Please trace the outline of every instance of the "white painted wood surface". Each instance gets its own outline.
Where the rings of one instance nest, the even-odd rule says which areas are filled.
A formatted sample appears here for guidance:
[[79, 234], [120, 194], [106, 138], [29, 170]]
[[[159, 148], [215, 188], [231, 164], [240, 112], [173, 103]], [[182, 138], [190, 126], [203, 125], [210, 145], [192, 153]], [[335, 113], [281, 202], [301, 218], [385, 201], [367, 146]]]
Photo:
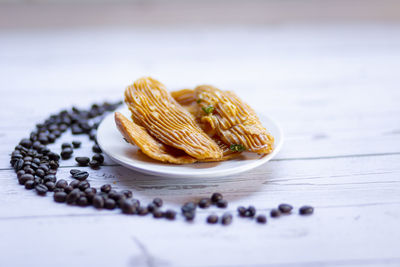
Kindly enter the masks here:
[[[0, 39], [0, 266], [302, 266], [400, 266], [400, 254], [400, 30], [400, 25], [377, 25], [305, 26], [238, 28], [122, 29], [20, 32], [1, 31]], [[139, 174], [116, 165], [108, 159], [100, 171], [91, 171], [90, 182], [96, 186], [109, 181], [119, 189], [130, 188], [141, 201], [146, 202], [157, 196], [163, 196], [167, 206], [178, 209], [181, 204], [220, 191], [229, 201], [228, 209], [234, 213], [237, 206], [253, 204], [264, 214], [284, 201], [297, 207], [306, 203], [315, 206], [315, 215], [303, 218], [295, 213], [278, 219], [269, 219], [267, 225], [258, 225], [254, 222], [236, 217], [230, 227], [206, 225], [205, 217], [211, 210], [221, 214], [222, 209], [199, 210], [194, 223], [186, 223], [180, 216], [176, 222], [124, 215], [116, 211], [98, 211], [91, 208], [80, 208], [54, 203], [50, 197], [41, 197], [20, 187], [9, 164], [9, 155], [18, 140], [26, 136], [36, 123], [52, 112], [75, 105], [84, 107], [95, 101], [120, 99], [125, 86], [141, 75], [151, 75], [161, 80], [170, 88], [192, 87], [201, 83], [210, 83], [225, 89], [234, 90], [256, 109], [280, 120], [286, 136], [286, 143], [276, 159], [248, 173], [217, 179], [169, 179]], [[62, 161], [58, 177], [67, 177], [74, 160]], [[83, 155], [90, 153], [90, 146], [85, 145], [74, 154]], [[76, 138], [68, 134], [61, 139], [69, 141]]]

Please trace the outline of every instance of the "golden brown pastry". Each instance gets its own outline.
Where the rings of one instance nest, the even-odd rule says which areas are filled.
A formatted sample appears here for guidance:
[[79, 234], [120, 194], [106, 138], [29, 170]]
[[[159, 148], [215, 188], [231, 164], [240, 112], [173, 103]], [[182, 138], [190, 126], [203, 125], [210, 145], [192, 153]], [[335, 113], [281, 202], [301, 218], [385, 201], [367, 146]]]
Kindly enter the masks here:
[[126, 140], [130, 143], [139, 147], [143, 153], [151, 158], [164, 162], [172, 163], [177, 164], [185, 164], [192, 163], [196, 162], [196, 159], [187, 155], [187, 154], [182, 151], [165, 145], [155, 139], [142, 127], [131, 121], [119, 112], [115, 112], [115, 120], [117, 127]]
[[[256, 114], [253, 109], [236, 96], [233, 92], [220, 90], [212, 86], [207, 85], [197, 86], [193, 92], [187, 89], [174, 92], [173, 94], [178, 102], [185, 106], [190, 113], [195, 116], [202, 129], [210, 136], [216, 136], [222, 140], [232, 151], [245, 151], [254, 152], [262, 154], [270, 153], [273, 148], [274, 139], [261, 124]], [[194, 101], [192, 103], [188, 102], [190, 98]]]
[[157, 140], [169, 146], [182, 150], [191, 156], [199, 160], [210, 159], [218, 160], [222, 158], [223, 152], [218, 146], [198, 125], [192, 115], [188, 112], [172, 98], [165, 88], [165, 86], [158, 81], [149, 77], [145, 77], [139, 79], [125, 90], [125, 102], [132, 113], [132, 118], [136, 124], [142, 126]]

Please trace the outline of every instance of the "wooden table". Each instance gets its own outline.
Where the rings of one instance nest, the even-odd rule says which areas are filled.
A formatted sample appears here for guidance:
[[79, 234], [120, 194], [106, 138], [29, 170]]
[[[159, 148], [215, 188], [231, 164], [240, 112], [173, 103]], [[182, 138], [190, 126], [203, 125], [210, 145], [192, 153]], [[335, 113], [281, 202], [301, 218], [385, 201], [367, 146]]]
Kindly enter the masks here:
[[[0, 266], [293, 266], [400, 266], [400, 27], [396, 25], [371, 25], [346, 25], [192, 28], [114, 28], [95, 30], [1, 31], [0, 36], [0, 152]], [[18, 185], [16, 176], [9, 164], [9, 155], [20, 139], [27, 136], [37, 123], [53, 113], [73, 105], [88, 107], [92, 102], [121, 99], [125, 86], [142, 75], [150, 75], [162, 81], [171, 89], [190, 87], [204, 83], [235, 91], [256, 109], [277, 119], [283, 127], [286, 138], [282, 152], [273, 160], [248, 173], [216, 179], [172, 179], [148, 176], [128, 170], [106, 159], [106, 165], [98, 171], [90, 171], [89, 182], [96, 186], [109, 182], [118, 189], [131, 189], [144, 204], [157, 196], [164, 198], [166, 207], [177, 209], [186, 201], [199, 199], [219, 190], [229, 201], [228, 210], [235, 215], [233, 223], [228, 227], [205, 224], [205, 218], [212, 211], [222, 215], [222, 209], [199, 210], [193, 223], [186, 223], [181, 216], [174, 222], [144, 217], [122, 215], [119, 211], [97, 211], [91, 207], [79, 208], [55, 203], [50, 196], [40, 197]], [[295, 205], [294, 214], [276, 219], [268, 218], [267, 225], [259, 225], [253, 220], [236, 217], [237, 206], [254, 204], [260, 213], [266, 214], [283, 201]], [[58, 178], [69, 178], [69, 170], [75, 165], [73, 159], [61, 162]], [[297, 210], [303, 204], [315, 206], [315, 214], [307, 217], [299, 216]], [[92, 154], [86, 137], [77, 137], [85, 142], [83, 148], [75, 151], [75, 156]], [[78, 138], [67, 134], [53, 148], [59, 152], [61, 142]]]

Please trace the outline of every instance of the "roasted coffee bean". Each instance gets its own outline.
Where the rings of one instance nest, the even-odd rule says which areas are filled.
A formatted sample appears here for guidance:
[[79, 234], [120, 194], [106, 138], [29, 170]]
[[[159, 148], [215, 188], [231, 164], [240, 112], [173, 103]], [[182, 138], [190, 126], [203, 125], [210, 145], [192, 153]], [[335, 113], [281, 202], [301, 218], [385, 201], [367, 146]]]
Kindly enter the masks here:
[[46, 194], [48, 191], [47, 187], [46, 186], [42, 184], [39, 184], [35, 186], [36, 191], [38, 195], [42, 195], [42, 196]]
[[46, 155], [48, 156], [50, 160], [59, 161], [60, 157], [61, 156], [53, 152], [50, 152]]
[[55, 183], [56, 181], [56, 176], [52, 174], [49, 174], [45, 176], [44, 177], [43, 179], [45, 183], [50, 181], [51, 182]]
[[53, 191], [54, 193], [59, 192], [64, 192], [64, 189], [62, 188], [58, 188], [56, 187]]
[[74, 140], [73, 142], [72, 140], [72, 144], [74, 148], [80, 148], [81, 146], [81, 141]]
[[165, 213], [165, 217], [169, 220], [174, 220], [176, 217], [176, 212], [174, 210], [168, 209]]
[[86, 188], [84, 192], [89, 202], [90, 203], [91, 203], [93, 199], [96, 194], [97, 190], [94, 188]]
[[59, 138], [61, 135], [61, 131], [57, 130], [55, 130], [51, 133], [57, 138]]
[[25, 171], [23, 170], [19, 170], [17, 173], [17, 177], [20, 178], [24, 173], [25, 175]]
[[126, 196], [124, 197], [131, 198], [133, 196], [132, 191], [128, 190], [124, 190], [120, 192], [124, 195]]
[[53, 133], [51, 133], [46, 137], [48, 138], [48, 142], [50, 143], [54, 143], [57, 138]]
[[78, 187], [81, 191], [85, 191], [86, 189], [90, 187], [90, 183], [88, 181], [84, 180], [85, 181], [80, 181], [78, 185]]
[[181, 208], [181, 209], [183, 213], [187, 212], [191, 212], [195, 211], [196, 207], [196, 204], [193, 202], [188, 202], [184, 204]]
[[20, 180], [18, 180], [21, 185], [24, 185], [27, 181], [32, 180], [32, 181], [34, 180], [34, 176], [31, 174], [24, 174], [18, 179]]
[[29, 167], [25, 167], [24, 170], [26, 174], [30, 174], [34, 175], [35, 174], [35, 170], [33, 170], [33, 169]]
[[39, 142], [44, 145], [48, 144], [48, 138], [46, 134], [39, 134], [38, 139]]
[[211, 200], [208, 198], [204, 198], [202, 199], [198, 202], [198, 206], [201, 208], [208, 208], [211, 204]]
[[217, 207], [222, 208], [226, 208], [228, 206], [228, 202], [226, 200], [222, 199], [218, 200], [216, 203]]
[[211, 201], [214, 203], [217, 203], [218, 201], [223, 199], [223, 197], [221, 193], [213, 193], [211, 197]]
[[94, 146], [93, 144], [92, 150], [93, 152], [98, 153], [102, 153], [102, 151], [100, 147], [98, 146], [100, 145], [95, 144]]
[[71, 191], [67, 196], [66, 200], [68, 204], [72, 204], [76, 202], [76, 201], [80, 196], [80, 194], [79, 189], [75, 189]]
[[310, 215], [314, 212], [314, 208], [312, 206], [304, 205], [306, 206], [302, 206], [299, 210], [300, 215]]
[[232, 220], [233, 220], [233, 216], [229, 213], [224, 213], [221, 219], [221, 223], [224, 225], [228, 225], [231, 224]]
[[22, 159], [18, 159], [14, 164], [13, 166], [16, 172], [17, 171], [18, 171], [23, 168], [24, 164], [24, 160]]
[[41, 160], [39, 158], [35, 158], [32, 160], [32, 164], [33, 163], [39, 166], [41, 164]]
[[48, 126], [47, 129], [52, 132], [56, 130], [58, 130], [58, 126], [56, 124], [52, 124]]
[[195, 217], [195, 212], [193, 211], [189, 212], [184, 212], [183, 215], [187, 221], [192, 221]]
[[160, 218], [164, 217], [164, 213], [161, 211], [157, 209], [154, 211], [153, 212], [153, 217], [156, 218]]
[[254, 217], [256, 214], [256, 208], [253, 206], [249, 206], [246, 211], [245, 214], [246, 217]]
[[212, 214], [208, 216], [207, 219], [207, 223], [211, 224], [215, 224], [217, 223], [219, 218], [218, 217], [217, 215], [213, 214]]
[[98, 153], [94, 155], [93, 154], [92, 160], [94, 160], [98, 162], [100, 164], [102, 164], [104, 161], [104, 156], [102, 154], [98, 154]]
[[35, 172], [36, 175], [40, 177], [44, 177], [45, 175], [45, 171], [42, 169], [37, 169]]
[[48, 191], [53, 191], [55, 189], [55, 185], [54, 182], [49, 181], [45, 183], [46, 188], [47, 186]]
[[149, 212], [147, 208], [142, 206], [140, 206], [137, 210], [137, 211], [139, 215], [144, 216], [148, 214]]
[[149, 212], [152, 212], [157, 209], [156, 205], [153, 203], [149, 203], [151, 204], [148, 204], [147, 208]]
[[95, 196], [94, 196], [92, 201], [93, 205], [96, 209], [102, 209], [104, 206], [104, 201], [103, 197], [99, 196], [101, 195], [97, 195]]
[[31, 190], [29, 189], [33, 189], [35, 186], [35, 184], [34, 180], [29, 180], [25, 182], [25, 188]]
[[33, 182], [34, 180], [35, 185], [42, 184], [43, 184], [43, 179], [42, 179], [39, 177], [35, 176]]
[[290, 213], [292, 211], [293, 207], [291, 205], [287, 204], [281, 204], [278, 206], [278, 210], [279, 208], [280, 212], [285, 213]]
[[29, 148], [32, 146], [32, 141], [29, 139], [25, 138], [21, 140], [19, 144], [24, 147]]
[[53, 160], [52, 159], [49, 163], [49, 167], [52, 169], [58, 169], [59, 168], [59, 164], [57, 162]]
[[81, 171], [77, 169], [71, 169], [70, 172], [71, 175], [73, 175]]
[[47, 163], [41, 163], [38, 168], [41, 169], [47, 173], [49, 171], [49, 167]]
[[270, 216], [275, 218], [280, 216], [281, 214], [281, 212], [277, 209], [272, 209], [270, 212]]
[[123, 201], [122, 199], [120, 206], [124, 214], [135, 214], [137, 212], [137, 208], [138, 208], [133, 202], [131, 199], [124, 199]]
[[74, 180], [70, 182], [69, 186], [73, 186], [71, 187], [76, 188], [79, 186], [80, 181], [76, 180]]
[[115, 208], [116, 207], [116, 203], [115, 200], [108, 198], [110, 199], [106, 199], [104, 205], [105, 208], [111, 210]]
[[267, 219], [265, 215], [259, 215], [256, 217], [256, 221], [261, 224], [265, 224], [267, 221]]
[[81, 166], [88, 166], [89, 162], [90, 162], [90, 158], [88, 157], [75, 157], [76, 162]]
[[163, 203], [163, 200], [160, 198], [155, 198], [154, 197], [153, 202], [157, 207], [162, 207]]
[[245, 207], [241, 206], [240, 205], [237, 209], [239, 216], [244, 217], [247, 209]]
[[64, 148], [66, 149], [62, 150], [60, 154], [62, 159], [66, 160], [67, 159], [71, 158], [72, 154], [73, 154], [73, 150], [70, 148]]
[[55, 202], [62, 203], [66, 201], [67, 197], [67, 193], [63, 192], [57, 192], [55, 193], [54, 193], [53, 197]]
[[48, 174], [52, 175], [56, 175], [57, 171], [58, 170], [52, 169], [51, 168], [48, 172]]
[[30, 156], [27, 156], [22, 159], [26, 162], [30, 162], [34, 159]]
[[93, 169], [99, 169], [100, 165], [100, 164], [99, 162], [95, 160], [91, 160], [89, 163], [89, 166]]
[[75, 173], [71, 176], [75, 179], [80, 180], [78, 181], [83, 181], [87, 179], [89, 175], [89, 173], [85, 171], [80, 171]]
[[65, 187], [64, 190], [67, 194], [68, 194], [73, 191], [74, 187], [73, 187], [69, 185], [70, 186]]
[[111, 190], [107, 193], [108, 195], [108, 197], [113, 199], [117, 201], [122, 197], [122, 198], [125, 197], [122, 193], [119, 193], [115, 190]]
[[83, 129], [77, 124], [73, 124], [71, 127], [71, 131], [73, 135], [77, 135], [82, 134], [84, 133]]
[[109, 193], [111, 191], [112, 187], [110, 184], [106, 184], [102, 185], [100, 189], [101, 189], [101, 191], [105, 193]]
[[68, 148], [72, 148], [72, 145], [69, 143], [63, 143], [61, 146], [62, 149]]
[[59, 131], [64, 132], [68, 129], [68, 125], [63, 123], [64, 124], [60, 124], [59, 127]]
[[91, 140], [95, 140], [96, 139], [97, 131], [96, 129], [92, 129], [90, 130], [88, 136], [89, 134], [89, 139]]
[[83, 207], [88, 206], [89, 203], [87, 198], [85, 197], [87, 196], [80, 196], [76, 202], [77, 202], [77, 205]]

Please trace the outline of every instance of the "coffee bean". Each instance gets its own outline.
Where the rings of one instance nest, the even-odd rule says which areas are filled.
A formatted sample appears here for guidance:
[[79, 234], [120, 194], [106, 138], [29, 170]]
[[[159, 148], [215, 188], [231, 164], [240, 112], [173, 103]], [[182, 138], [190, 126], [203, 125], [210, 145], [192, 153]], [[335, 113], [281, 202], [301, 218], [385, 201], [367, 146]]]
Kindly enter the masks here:
[[137, 211], [139, 215], [144, 216], [148, 214], [149, 212], [147, 208], [142, 206], [140, 206]]
[[67, 197], [67, 193], [63, 192], [57, 192], [55, 193], [54, 193], [53, 197], [55, 202], [62, 203], [66, 201]]
[[218, 201], [223, 199], [223, 197], [221, 193], [213, 193], [211, 197], [211, 201], [214, 203], [217, 203]]
[[93, 206], [97, 209], [102, 209], [104, 206], [104, 201], [103, 197], [102, 197], [98, 195], [96, 195], [95, 197], [94, 195], [92, 202], [93, 202]]
[[314, 208], [311, 206], [305, 205], [307, 206], [302, 206], [299, 210], [300, 215], [310, 215], [314, 212]]
[[57, 181], [56, 184], [56, 188], [61, 188], [65, 189], [68, 185], [67, 181], [63, 179], [61, 179]]
[[98, 154], [98, 153], [94, 155], [93, 154], [92, 160], [96, 161], [100, 164], [103, 164], [104, 160], [104, 156], [102, 154]]
[[35, 173], [36, 175], [40, 177], [44, 177], [45, 175], [45, 174], [44, 170], [40, 169], [37, 169]]
[[71, 175], [73, 175], [81, 171], [77, 169], [71, 169], [70, 172]]
[[75, 189], [71, 191], [67, 196], [66, 201], [68, 204], [72, 204], [76, 202], [75, 201], [80, 197], [80, 194], [79, 189]]
[[29, 190], [34, 188], [35, 187], [35, 183], [34, 180], [29, 180], [25, 182], [25, 188]]
[[193, 202], [188, 202], [184, 204], [181, 208], [181, 209], [183, 213], [187, 212], [191, 212], [195, 211], [196, 207], [196, 204]]
[[240, 205], [237, 209], [239, 216], [244, 217], [247, 209], [245, 207], [241, 206]]
[[46, 186], [42, 184], [39, 184], [35, 186], [36, 191], [38, 195], [42, 195], [42, 196], [46, 194], [48, 191], [47, 187]]
[[14, 167], [15, 171], [18, 171], [23, 168], [24, 164], [24, 160], [22, 159], [18, 159], [15, 163], [13, 167]]
[[54, 193], [59, 192], [64, 192], [64, 189], [62, 188], [58, 188], [56, 187], [53, 191]]
[[81, 166], [88, 166], [89, 162], [90, 162], [90, 158], [88, 157], [75, 157], [76, 162]]
[[123, 213], [126, 214], [132, 214], [136, 213], [138, 207], [135, 205], [131, 199], [123, 199], [120, 205]]
[[60, 154], [62, 159], [66, 160], [67, 159], [71, 158], [71, 157], [73, 153], [73, 152], [72, 148], [66, 148], [62, 150]]
[[93, 199], [96, 195], [97, 190], [96, 189], [91, 187], [92, 188], [88, 188], [84, 190], [85, 195], [87, 198], [89, 202], [90, 203], [91, 203]]
[[65, 187], [64, 190], [67, 194], [68, 194], [73, 191], [74, 187], [73, 187], [69, 185], [70, 186]]
[[83, 207], [87, 206], [89, 204], [87, 199], [86, 196], [80, 196], [77, 201], [77, 205]]
[[222, 208], [226, 208], [228, 206], [228, 202], [226, 200], [222, 199], [221, 199], [219, 200], [218, 200], [216, 204], [218, 206], [216, 207]]
[[70, 182], [69, 186], [73, 186], [71, 187], [76, 188], [79, 186], [80, 181], [76, 180], [74, 180]]
[[202, 199], [198, 202], [198, 206], [201, 208], [208, 208], [211, 204], [211, 200], [208, 198], [204, 198]]
[[55, 161], [51, 160], [49, 163], [49, 167], [52, 169], [58, 169], [59, 168], [59, 164]]
[[102, 185], [100, 189], [101, 189], [101, 191], [105, 193], [109, 193], [111, 191], [112, 187], [110, 184], [106, 184]]
[[261, 224], [265, 224], [267, 221], [267, 219], [265, 215], [259, 215], [256, 217], [256, 221]]
[[32, 164], [33, 163], [39, 166], [41, 163], [40, 159], [39, 158], [35, 158], [32, 160]]
[[132, 195], [132, 191], [128, 190], [124, 190], [120, 192], [128, 198], [131, 198], [133, 194]]
[[93, 169], [99, 169], [100, 165], [100, 164], [99, 162], [95, 160], [91, 160], [89, 163], [89, 166]]
[[27, 181], [32, 180], [32, 181], [34, 180], [34, 176], [31, 174], [24, 174], [18, 179], [20, 180], [18, 180], [21, 185], [24, 185]]
[[280, 204], [278, 207], [279, 210], [283, 213], [290, 213], [293, 208], [291, 205], [287, 204]]
[[176, 212], [173, 210], [170, 209], [165, 212], [165, 217], [169, 220], [174, 220], [176, 217]]
[[164, 213], [161, 211], [157, 209], [153, 212], [153, 217], [156, 218], [160, 218], [164, 217]]
[[92, 129], [90, 130], [88, 136], [89, 134], [89, 139], [92, 140], [96, 140], [97, 131], [96, 129]]
[[60, 124], [59, 127], [59, 131], [64, 132], [68, 129], [68, 125], [63, 123], [64, 124]]
[[224, 225], [228, 225], [231, 224], [232, 220], [233, 220], [233, 216], [229, 213], [224, 213], [221, 219], [221, 223]]
[[281, 212], [277, 209], [272, 209], [270, 212], [270, 216], [276, 218], [280, 216], [281, 214]]
[[49, 174], [45, 176], [44, 177], [43, 179], [45, 183], [47, 182], [51, 182], [55, 183], [56, 181], [56, 176], [52, 174]]
[[71, 131], [73, 135], [77, 135], [82, 134], [84, 133], [83, 129], [77, 124], [73, 124], [71, 127]]
[[254, 206], [249, 206], [246, 211], [245, 214], [246, 217], [254, 217], [256, 213], [256, 210]]
[[55, 185], [54, 182], [49, 181], [45, 183], [46, 188], [47, 186], [48, 191], [53, 191], [55, 189]]
[[207, 223], [211, 224], [215, 224], [217, 223], [219, 218], [218, 217], [217, 215], [213, 214], [212, 214], [208, 216], [207, 219]]
[[29, 139], [25, 138], [21, 140], [19, 144], [24, 147], [29, 148], [32, 146], [32, 141]]
[[104, 205], [105, 208], [111, 210], [115, 208], [116, 206], [116, 204], [115, 200], [111, 199], [106, 199]]
[[119, 193], [115, 190], [110, 190], [109, 192], [105, 192], [108, 194], [108, 197], [114, 199], [116, 201], [118, 201], [123, 198], [126, 198], [125, 195], [124, 195], [121, 193]]
[[100, 147], [98, 146], [100, 145], [95, 144], [95, 146], [94, 144], [92, 148], [93, 152], [98, 153], [102, 153], [102, 151]]
[[163, 200], [160, 198], [155, 198], [154, 197], [153, 202], [157, 207], [162, 207], [163, 203]]
[[49, 167], [47, 163], [41, 163], [38, 168], [41, 169], [47, 173], [49, 171]]
[[75, 173], [71, 176], [75, 179], [80, 180], [78, 181], [83, 181], [87, 179], [89, 175], [89, 173], [85, 171], [80, 171]]
[[54, 143], [57, 137], [52, 133], [51, 133], [46, 137], [48, 138], [48, 142], [50, 143]]
[[189, 212], [183, 212], [183, 215], [187, 221], [192, 221], [195, 217], [195, 212], [193, 211]]
[[78, 187], [81, 191], [85, 191], [86, 189], [90, 187], [90, 183], [88, 181], [84, 180], [85, 181], [80, 181], [78, 185]]
[[25, 167], [24, 170], [26, 174], [30, 174], [34, 175], [35, 174], [35, 170], [33, 170], [33, 169], [29, 167]]
[[46, 155], [50, 158], [49, 159], [56, 161], [59, 161], [60, 157], [61, 156], [53, 152], [51, 152]]
[[68, 148], [72, 148], [72, 145], [69, 143], [63, 143], [61, 146], [62, 149]]
[[74, 148], [80, 148], [81, 146], [81, 142], [79, 141], [74, 140], [73, 142], [72, 140], [72, 144]]
[[151, 204], [148, 204], [147, 208], [149, 212], [152, 212], [157, 209], [156, 205], [153, 203], [149, 203]]

